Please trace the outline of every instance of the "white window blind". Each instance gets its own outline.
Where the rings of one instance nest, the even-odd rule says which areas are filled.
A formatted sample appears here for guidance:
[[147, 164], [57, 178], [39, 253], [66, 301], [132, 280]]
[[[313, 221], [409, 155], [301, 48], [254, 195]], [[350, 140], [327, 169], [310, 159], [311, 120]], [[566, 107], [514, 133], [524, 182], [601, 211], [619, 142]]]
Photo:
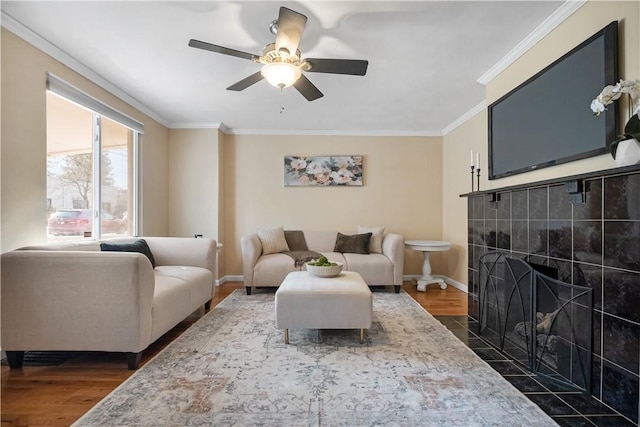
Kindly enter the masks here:
[[107, 105], [68, 83], [51, 73], [47, 73], [47, 89], [54, 93], [67, 99], [81, 106], [96, 112], [133, 130], [141, 134], [144, 134], [144, 125], [136, 120]]

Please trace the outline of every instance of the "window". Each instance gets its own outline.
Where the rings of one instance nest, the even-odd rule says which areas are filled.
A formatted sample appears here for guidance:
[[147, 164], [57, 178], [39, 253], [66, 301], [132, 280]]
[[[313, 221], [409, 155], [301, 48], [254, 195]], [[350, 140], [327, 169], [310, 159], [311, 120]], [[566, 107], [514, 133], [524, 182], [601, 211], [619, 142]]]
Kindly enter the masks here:
[[47, 98], [47, 180], [48, 218], [47, 232], [49, 241], [65, 241], [90, 237], [96, 239], [120, 235], [135, 235], [137, 231], [137, 178], [137, 144], [139, 132], [116, 119], [122, 119], [140, 129], [142, 125], [108, 107], [53, 76], [49, 74]]

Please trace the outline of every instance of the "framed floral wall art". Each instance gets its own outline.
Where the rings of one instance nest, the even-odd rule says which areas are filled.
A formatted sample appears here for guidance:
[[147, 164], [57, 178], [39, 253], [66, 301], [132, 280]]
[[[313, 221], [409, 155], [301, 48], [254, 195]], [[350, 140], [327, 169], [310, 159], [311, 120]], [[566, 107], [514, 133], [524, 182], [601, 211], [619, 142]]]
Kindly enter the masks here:
[[363, 156], [359, 155], [352, 155], [348, 156], [284, 156], [284, 183], [285, 187], [294, 186], [363, 186], [363, 171], [362, 164]]

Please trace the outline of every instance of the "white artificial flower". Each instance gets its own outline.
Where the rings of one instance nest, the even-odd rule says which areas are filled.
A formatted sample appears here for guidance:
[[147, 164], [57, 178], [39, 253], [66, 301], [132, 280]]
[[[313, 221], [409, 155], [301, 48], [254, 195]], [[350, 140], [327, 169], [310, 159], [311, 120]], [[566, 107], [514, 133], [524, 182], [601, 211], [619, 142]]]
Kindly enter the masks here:
[[598, 116], [605, 110], [605, 106], [610, 104], [621, 97], [622, 93], [615, 90], [618, 86], [615, 87], [611, 85], [607, 85], [602, 91], [591, 103], [591, 108], [595, 115]]
[[605, 106], [598, 99], [594, 99], [591, 104], [591, 108], [594, 113], [594, 115], [599, 116], [605, 110]]
[[614, 92], [621, 93], [628, 93], [632, 100], [640, 99], [640, 80], [630, 81], [621, 80], [614, 86]]

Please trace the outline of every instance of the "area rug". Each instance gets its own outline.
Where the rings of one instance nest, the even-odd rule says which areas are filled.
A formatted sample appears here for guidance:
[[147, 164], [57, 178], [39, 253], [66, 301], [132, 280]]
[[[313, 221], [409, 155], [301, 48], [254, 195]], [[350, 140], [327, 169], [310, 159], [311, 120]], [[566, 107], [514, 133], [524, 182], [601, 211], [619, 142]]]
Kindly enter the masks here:
[[283, 332], [274, 327], [274, 295], [270, 293], [248, 296], [238, 289], [196, 323], [74, 424], [78, 426], [199, 426], [203, 425], [232, 426], [556, 426], [555, 422], [470, 350], [406, 293], [374, 292], [374, 325], [367, 331], [365, 344], [359, 344], [359, 330], [290, 331], [290, 345], [284, 344]]

